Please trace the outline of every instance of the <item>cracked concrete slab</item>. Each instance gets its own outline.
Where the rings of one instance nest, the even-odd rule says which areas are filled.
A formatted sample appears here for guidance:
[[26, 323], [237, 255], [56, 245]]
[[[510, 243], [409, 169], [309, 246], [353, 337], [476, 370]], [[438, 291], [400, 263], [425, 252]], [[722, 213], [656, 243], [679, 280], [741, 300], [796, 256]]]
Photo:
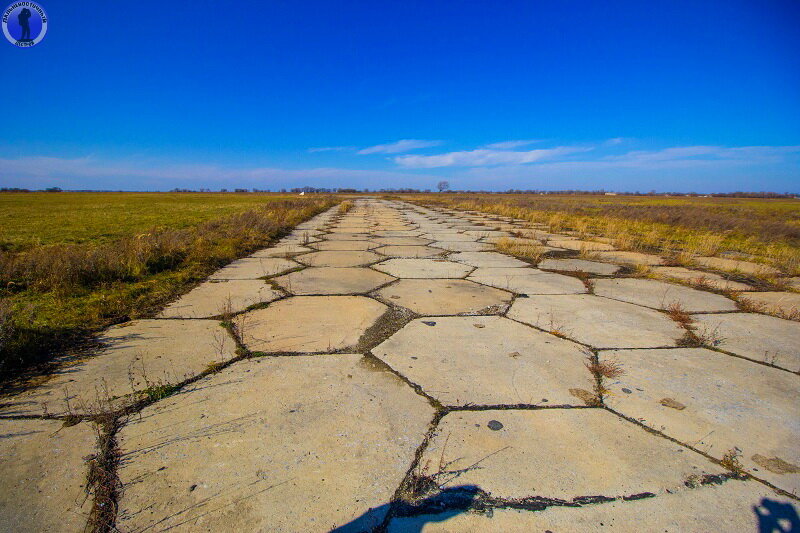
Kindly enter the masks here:
[[381, 259], [383, 257], [368, 251], [318, 251], [296, 257], [297, 261], [309, 266], [326, 267], [354, 267], [367, 265]]
[[575, 272], [584, 272], [589, 274], [602, 275], [612, 275], [619, 271], [620, 267], [612, 264], [580, 259], [553, 259], [549, 258], [543, 260], [538, 264], [538, 268], [546, 270], [553, 270]]
[[333, 351], [355, 346], [364, 332], [378, 320], [388, 308], [375, 300], [361, 296], [297, 296], [272, 303], [266, 308], [248, 312], [244, 315], [243, 342], [250, 350], [265, 352], [300, 352], [307, 353]]
[[466, 264], [474, 267], [483, 268], [504, 268], [529, 267], [530, 264], [510, 256], [495, 252], [478, 252], [463, 252], [451, 254], [448, 259]]
[[431, 246], [454, 252], [476, 252], [493, 250], [495, 248], [491, 244], [480, 242], [464, 241], [466, 242], [456, 241], [438, 241], [432, 243]]
[[85, 414], [99, 408], [106, 410], [120, 407], [151, 386], [180, 382], [202, 372], [211, 364], [228, 360], [235, 355], [235, 343], [226, 330], [216, 320], [157, 320], [148, 319], [134, 321], [110, 328], [97, 337], [102, 348], [94, 356], [66, 358], [56, 370], [23, 393], [0, 400], [0, 415], [63, 415], [73, 413]]
[[415, 236], [395, 236], [391, 237], [380, 237], [373, 239], [378, 243], [385, 246], [424, 246], [432, 242], [428, 239], [426, 239]]
[[720, 295], [675, 284], [646, 279], [628, 278], [620, 279], [597, 279], [593, 280], [595, 294], [601, 296], [657, 309], [667, 310], [672, 306], [677, 304], [686, 312], [703, 312], [736, 311], [738, 307], [734, 301]]
[[800, 439], [800, 381], [795, 375], [707, 349], [688, 348], [682, 349], [602, 351], [600, 360], [614, 360], [621, 364], [625, 373], [607, 385], [611, 392], [606, 398], [606, 403], [620, 413], [721, 460], [727, 451], [741, 449], [741, 462], [748, 471], [788, 492], [800, 493], [800, 449], [796, 446]]
[[620, 533], [641, 533], [644, 520], [648, 530], [670, 532], [695, 531], [711, 531], [725, 533], [768, 530], [779, 516], [793, 516], [799, 507], [796, 501], [781, 495], [754, 481], [731, 480], [721, 485], [709, 485], [697, 489], [635, 500], [583, 505], [579, 507], [567, 506], [552, 506], [540, 511], [520, 511], [512, 509], [494, 509], [489, 513], [471, 513], [445, 512], [440, 514], [393, 518], [388, 528], [388, 533], [405, 533], [409, 531], [423, 531], [427, 533], [502, 533], [563, 532], [575, 531], [597, 533], [612, 531]]
[[636, 265], [651, 266], [662, 265], [664, 262], [662, 258], [656, 255], [637, 252], [625, 251], [599, 251], [592, 253], [592, 257], [596, 258], [600, 260], [615, 263]]
[[370, 241], [363, 240], [337, 240], [331, 241], [323, 240], [312, 245], [316, 250], [323, 251], [365, 251], [379, 246], [380, 245]]
[[474, 269], [473, 268], [462, 264], [442, 259], [433, 259], [395, 258], [373, 265], [372, 268], [398, 278], [462, 278]]
[[375, 355], [445, 405], [464, 405], [477, 404], [488, 405], [511, 404], [563, 405], [583, 405], [583, 402], [570, 393], [570, 388], [591, 388], [590, 374], [584, 366], [585, 354], [580, 346], [501, 317], [485, 316], [468, 317], [440, 317], [416, 319], [372, 350]]
[[758, 308], [766, 312], [784, 315], [790, 317], [800, 318], [800, 294], [790, 292], [773, 291], [769, 292], [740, 292], [739, 298], [746, 300], [753, 306]]
[[0, 468], [4, 474], [0, 487], [0, 531], [65, 532], [83, 532], [93, 503], [85, 497], [87, 468], [86, 460], [96, 453], [95, 432], [87, 421], [66, 428], [61, 421], [49, 420], [0, 420]]
[[655, 276], [668, 279], [675, 279], [696, 284], [704, 284], [718, 290], [743, 291], [752, 290], [751, 286], [743, 283], [728, 280], [718, 274], [689, 269], [682, 267], [654, 267], [651, 271]]
[[479, 236], [455, 232], [430, 232], [432, 233], [423, 234], [422, 237], [433, 241], [456, 242], [462, 242], [477, 241]]
[[519, 294], [540, 295], [565, 294], [576, 294], [588, 292], [585, 286], [579, 279], [569, 276], [546, 272], [531, 268], [495, 268], [479, 268], [470, 274], [468, 279], [483, 284], [511, 291]]
[[650, 348], [675, 346], [677, 341], [685, 332], [682, 328], [664, 314], [654, 310], [628, 303], [603, 298], [591, 295], [555, 295], [517, 299], [508, 312], [509, 317], [545, 330], [551, 331], [597, 348]]
[[727, 258], [715, 257], [695, 257], [691, 260], [698, 265], [722, 271], [735, 272], [739, 272], [752, 275], [773, 275], [780, 274], [779, 270], [773, 267], [767, 265], [740, 260]]
[[290, 256], [313, 251], [313, 249], [308, 247], [296, 244], [280, 244], [276, 246], [259, 250], [248, 257], [253, 258], [281, 257], [286, 258]]
[[573, 239], [554, 238], [547, 241], [548, 246], [576, 251], [612, 251], [616, 249], [611, 244]]
[[258, 257], [256, 258], [246, 258], [237, 260], [222, 268], [213, 273], [209, 278], [212, 280], [230, 280], [257, 279], [277, 275], [292, 269], [302, 266], [289, 259], [274, 257]]
[[353, 267], [311, 267], [276, 278], [272, 280], [288, 292], [297, 295], [340, 295], [364, 293], [369, 292], [393, 280], [394, 278], [369, 268]]
[[752, 313], [731, 313], [727, 314], [694, 315], [699, 331], [703, 334], [708, 334], [722, 341], [716, 346], [721, 349], [749, 359], [774, 365], [795, 372], [800, 372], [800, 323], [775, 317]]
[[413, 246], [387, 245], [373, 250], [377, 253], [389, 257], [412, 258], [426, 258], [444, 255], [444, 250], [427, 246]]
[[494, 308], [495, 313], [499, 312], [511, 301], [512, 297], [510, 293], [464, 280], [452, 279], [402, 279], [397, 282], [378, 291], [377, 295], [384, 300], [407, 308], [420, 315], [451, 315], [467, 313], [476, 313]]
[[368, 525], [377, 526], [383, 519], [394, 491], [403, 478], [433, 415], [433, 409], [392, 373], [376, 368], [357, 354], [254, 359], [236, 364], [145, 410], [121, 429], [119, 441], [123, 454], [119, 474], [125, 486], [117, 523], [122, 530], [169, 529], [247, 531], [327, 531], [347, 524], [372, 508]]
[[684, 482], [692, 476], [717, 475], [725, 473], [724, 469], [701, 455], [646, 431], [602, 409], [544, 409], [533, 411], [497, 410], [470, 412], [451, 412], [442, 419], [436, 435], [425, 451], [420, 464], [445, 464], [445, 472], [459, 472], [455, 475], [445, 473], [437, 478], [443, 486], [474, 485], [498, 498], [517, 499], [533, 496], [571, 501], [585, 496], [625, 497], [649, 492], [657, 495], [687, 490]]
[[160, 318], [204, 318], [242, 311], [255, 304], [272, 302], [283, 295], [262, 280], [220, 280], [205, 282], [167, 306], [159, 315]]

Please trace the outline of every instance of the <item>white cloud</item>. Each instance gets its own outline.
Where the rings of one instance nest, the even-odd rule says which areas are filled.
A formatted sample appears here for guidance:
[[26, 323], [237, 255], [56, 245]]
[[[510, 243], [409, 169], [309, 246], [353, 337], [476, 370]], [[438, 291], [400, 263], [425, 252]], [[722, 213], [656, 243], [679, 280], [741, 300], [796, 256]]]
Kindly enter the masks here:
[[593, 149], [589, 147], [571, 147], [564, 146], [547, 149], [540, 149], [524, 151], [516, 151], [481, 149], [466, 151], [459, 151], [429, 156], [411, 155], [394, 157], [395, 162], [402, 166], [410, 168], [430, 168], [460, 166], [472, 167], [481, 166], [526, 164], [554, 158], [574, 153], [587, 151]]
[[537, 143], [542, 141], [540, 140], [510, 140], [512, 141], [507, 141], [492, 143], [486, 145], [483, 147], [489, 149], [506, 150], [513, 149], [532, 144]]
[[327, 152], [334, 151], [346, 151], [356, 149], [352, 146], [329, 146], [327, 147], [313, 147], [306, 150], [310, 153]]
[[433, 140], [404, 139], [395, 142], [377, 145], [365, 148], [358, 151], [359, 155], [378, 154], [393, 154], [406, 152], [418, 149], [432, 147], [441, 145], [443, 141]]
[[201, 187], [226, 188], [242, 187], [277, 188], [303, 185], [331, 187], [381, 187], [398, 186], [432, 187], [440, 177], [422, 174], [412, 174], [400, 171], [353, 169], [332, 167], [290, 168], [267, 167], [263, 166], [243, 167], [200, 163], [196, 164], [173, 163], [169, 161], [138, 158], [107, 159], [91, 156], [75, 158], [40, 156], [28, 156], [16, 158], [0, 158], [0, 186], [29, 187], [59, 186], [72, 189], [85, 188], [109, 190], [165, 190], [175, 187], [197, 188]]

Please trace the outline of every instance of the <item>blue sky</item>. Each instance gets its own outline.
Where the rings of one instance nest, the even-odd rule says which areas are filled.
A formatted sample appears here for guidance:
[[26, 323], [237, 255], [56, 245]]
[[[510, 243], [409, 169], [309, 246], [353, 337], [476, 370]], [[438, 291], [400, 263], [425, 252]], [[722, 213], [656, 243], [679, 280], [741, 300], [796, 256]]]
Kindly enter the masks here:
[[506, 190], [510, 188], [699, 191], [766, 190], [800, 192], [800, 3], [795, 1], [464, 1], [330, 2], [302, 1], [220, 2], [202, 1], [100, 3], [41, 0], [49, 16], [49, 33], [37, 47], [22, 50], [0, 41], [4, 127], [0, 131], [0, 186], [162, 190], [174, 188], [275, 188], [302, 186], [432, 188], [442, 178], [458, 189]]

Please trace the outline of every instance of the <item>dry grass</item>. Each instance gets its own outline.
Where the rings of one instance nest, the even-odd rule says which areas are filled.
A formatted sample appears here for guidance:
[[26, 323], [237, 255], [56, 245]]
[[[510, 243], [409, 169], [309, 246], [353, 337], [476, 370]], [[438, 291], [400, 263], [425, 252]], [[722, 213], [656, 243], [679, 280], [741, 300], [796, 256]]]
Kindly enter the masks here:
[[495, 214], [547, 225], [552, 232], [575, 231], [583, 237], [602, 236], [610, 239], [616, 247], [625, 250], [654, 252], [667, 256], [677, 253], [701, 255], [715, 255], [725, 252], [739, 252], [752, 260], [774, 266], [789, 274], [800, 274], [800, 201], [783, 199], [680, 198], [656, 197], [573, 195], [567, 196], [522, 194], [450, 194], [446, 195], [408, 195], [403, 200]]
[[[122, 237], [110, 242], [105, 239], [74, 244], [55, 244], [27, 247], [18, 251], [0, 251], [0, 375], [8, 375], [28, 366], [49, 360], [53, 353], [108, 325], [129, 319], [148, 315], [220, 267], [272, 242], [297, 224], [337, 202], [331, 196], [262, 200], [261, 206], [211, 219], [180, 229], [162, 227]], [[160, 214], [167, 220], [171, 216], [169, 212]]]
[[600, 360], [597, 354], [587, 351], [586, 356], [585, 365], [592, 375], [594, 379], [594, 394], [596, 401], [596, 405], [602, 405], [604, 400], [605, 395], [609, 392], [606, 384], [608, 379], [615, 379], [622, 376], [625, 372], [620, 363], [612, 359], [608, 359]]
[[497, 251], [518, 257], [526, 260], [534, 264], [538, 264], [542, 259], [545, 253], [544, 247], [535, 243], [526, 243], [510, 238], [501, 238], [494, 244]]
[[351, 200], [347, 200], [339, 204], [338, 210], [339, 214], [345, 214], [351, 210], [353, 208], [354, 204]]

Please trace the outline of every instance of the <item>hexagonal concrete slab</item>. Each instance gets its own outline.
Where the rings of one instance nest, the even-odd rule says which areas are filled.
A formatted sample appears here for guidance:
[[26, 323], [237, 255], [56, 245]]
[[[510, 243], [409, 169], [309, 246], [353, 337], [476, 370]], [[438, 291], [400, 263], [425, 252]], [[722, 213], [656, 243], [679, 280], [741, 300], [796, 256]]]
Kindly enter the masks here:
[[790, 318], [795, 318], [800, 317], [800, 294], [791, 292], [774, 291], [770, 292], [743, 292], [739, 294], [740, 298], [745, 300], [752, 306], [757, 307], [765, 312], [783, 315]]
[[469, 241], [465, 242], [455, 241], [450, 242], [446, 241], [439, 241], [431, 243], [431, 246], [454, 252], [476, 252], [493, 250], [494, 246], [490, 244], [481, 242], [473, 242]]
[[221, 315], [227, 312], [240, 312], [255, 304], [270, 302], [283, 296], [262, 280], [220, 280], [205, 282], [166, 307], [158, 316], [162, 318], [203, 318]]
[[301, 266], [297, 263], [288, 259], [273, 257], [260, 257], [258, 258], [246, 258], [237, 260], [218, 270], [211, 275], [208, 279], [217, 280], [257, 279], [276, 275]]
[[597, 348], [642, 348], [673, 347], [678, 339], [684, 335], [685, 331], [663, 313], [636, 305], [588, 295], [561, 295], [557, 296], [538, 296], [534, 298], [517, 299], [508, 313], [509, 317], [545, 330], [556, 332], [567, 337]]
[[385, 300], [407, 308], [421, 315], [451, 315], [486, 311], [493, 307], [496, 313], [511, 301], [512, 297], [510, 293], [497, 289], [488, 287], [464, 280], [450, 279], [403, 279], [380, 290], [377, 294]]
[[569, 276], [552, 273], [548, 273], [532, 268], [479, 268], [471, 273], [468, 279], [483, 284], [511, 291], [520, 294], [541, 295], [564, 294], [578, 294], [587, 292], [585, 285], [579, 279]]
[[389, 257], [414, 258], [428, 258], [442, 255], [446, 252], [444, 250], [427, 246], [401, 246], [389, 245], [387, 246], [383, 246], [374, 250], [377, 253]]
[[378, 526], [385, 516], [389, 502], [409, 467], [434, 413], [432, 407], [396, 376], [378, 368], [358, 354], [253, 359], [241, 362], [191, 385], [179, 393], [145, 409], [140, 417], [133, 417], [118, 435], [124, 457], [118, 472], [125, 488], [119, 503], [118, 528], [127, 531], [162, 530], [176, 528], [215, 531], [286, 531], [325, 532], [354, 520], [366, 510], [373, 509], [368, 529]]
[[309, 266], [330, 267], [351, 267], [367, 265], [381, 259], [382, 257], [371, 252], [365, 251], [320, 251], [298, 256], [297, 260], [302, 263]]
[[55, 420], [0, 420], [0, 467], [3, 473], [3, 481], [0, 485], [0, 528], [4, 531], [58, 532], [67, 531], [84, 531], [92, 505], [92, 499], [87, 499], [85, 493], [87, 469], [86, 460], [98, 451], [95, 445], [95, 431], [87, 421], [66, 428], [63, 422]]
[[593, 256], [604, 261], [616, 263], [638, 265], [645, 265], [650, 266], [661, 265], [664, 263], [663, 258], [656, 255], [629, 251], [600, 251], [598, 252], [593, 252]]
[[752, 360], [772, 364], [794, 372], [800, 371], [800, 323], [779, 318], [753, 313], [730, 313], [728, 314], [707, 314], [694, 316], [701, 333], [708, 333], [721, 340], [717, 347], [721, 349]]
[[380, 246], [373, 242], [365, 240], [338, 240], [330, 241], [324, 240], [313, 244], [312, 246], [317, 250], [324, 251], [364, 251]]
[[64, 363], [39, 384], [18, 395], [0, 400], [0, 415], [41, 415], [47, 412], [53, 415], [76, 413], [83, 414], [98, 406], [106, 410], [120, 407], [133, 398], [125, 396], [143, 391], [154, 384], [177, 383], [202, 372], [212, 363], [228, 360], [235, 355], [235, 342], [217, 320], [138, 320], [109, 328], [97, 338], [102, 349], [96, 356], [77, 358], [65, 358]]
[[344, 241], [348, 240], [357, 241], [364, 241], [370, 239], [370, 235], [367, 233], [355, 233], [335, 232], [324, 235], [326, 241]]
[[552, 259], [548, 258], [543, 260], [538, 264], [538, 268], [548, 270], [552, 270], [576, 272], [582, 272], [599, 275], [612, 275], [621, 270], [619, 266], [608, 263], [604, 263], [580, 259]]
[[692, 262], [705, 267], [723, 271], [736, 272], [753, 275], [775, 275], [781, 272], [777, 269], [767, 265], [734, 259], [715, 257], [695, 257]]
[[554, 531], [559, 532], [598, 532], [608, 530], [620, 533], [641, 533], [643, 520], [646, 516], [648, 530], [671, 532], [694, 531], [739, 532], [755, 532], [772, 521], [774, 514], [784, 510], [788, 513], [798, 508], [796, 501], [782, 495], [755, 481], [730, 480], [721, 485], [709, 485], [692, 490], [685, 490], [632, 500], [617, 499], [611, 502], [570, 506], [556, 505], [534, 511], [495, 508], [488, 512], [464, 512], [446, 511], [439, 514], [433, 514], [392, 518], [387, 533], [406, 533], [410, 531], [423, 531], [427, 533], [523, 533]]
[[293, 295], [314, 295], [355, 294], [369, 292], [393, 280], [395, 278], [368, 268], [348, 267], [311, 267], [295, 272], [273, 279], [273, 281]]
[[466, 264], [474, 267], [483, 268], [506, 268], [529, 267], [530, 264], [510, 256], [495, 252], [463, 252], [451, 254], [448, 259]]
[[626, 416], [637, 420], [681, 442], [688, 443], [719, 460], [733, 448], [741, 449], [743, 465], [754, 474], [789, 492], [800, 492], [800, 451], [796, 445], [800, 440], [800, 426], [786, 422], [800, 420], [800, 382], [794, 374], [709, 350], [696, 348], [690, 349], [602, 351], [600, 360], [610, 359], [621, 363], [626, 373], [606, 386], [613, 392], [606, 396], [606, 403]]
[[394, 258], [372, 266], [375, 269], [398, 278], [462, 278], [474, 269], [465, 265], [442, 259], [426, 259]]
[[604, 243], [589, 241], [585, 241], [574, 239], [554, 238], [548, 240], [547, 245], [554, 247], [577, 251], [611, 251], [616, 249], [612, 245]]
[[423, 234], [422, 237], [433, 241], [456, 242], [476, 241], [480, 238], [475, 235], [453, 232], [432, 232], [427, 234]]
[[293, 255], [313, 251], [311, 248], [296, 244], [284, 244], [259, 250], [248, 257], [252, 258], [281, 257], [286, 258]]
[[650, 271], [655, 275], [662, 278], [679, 280], [697, 284], [705, 284], [713, 288], [720, 290], [742, 291], [751, 290], [751, 286], [743, 283], [727, 280], [718, 274], [689, 269], [681, 267], [655, 267]]
[[272, 352], [298, 352], [307, 353], [333, 351], [355, 346], [365, 331], [376, 322], [388, 308], [384, 305], [372, 299], [360, 296], [297, 296], [270, 304], [267, 308], [245, 313], [244, 344], [253, 351]]
[[723, 474], [725, 470], [701, 455], [653, 434], [603, 409], [547, 409], [534, 411], [506, 410], [449, 413], [443, 419], [434, 438], [424, 453], [420, 463], [445, 464], [447, 469], [460, 475], [442, 476], [443, 486], [474, 485], [498, 498], [520, 499], [532, 496], [570, 501], [588, 495], [615, 498], [647, 493], [659, 494], [670, 491], [687, 490], [684, 482], [691, 476]]
[[647, 279], [626, 278], [622, 279], [593, 279], [594, 291], [596, 295], [658, 309], [665, 310], [676, 304], [688, 312], [734, 311], [738, 309], [735, 302], [723, 296], [713, 293], [698, 290], [679, 285]]
[[428, 244], [432, 241], [415, 236], [394, 236], [392, 237], [378, 237], [373, 240], [381, 245], [402, 246], [423, 246]]
[[568, 391], [574, 388], [591, 388], [590, 374], [584, 366], [585, 355], [580, 346], [501, 317], [476, 316], [472, 317], [441, 317], [414, 320], [371, 352], [445, 405], [481, 404], [486, 405], [515, 404], [559, 405], [584, 405]]

